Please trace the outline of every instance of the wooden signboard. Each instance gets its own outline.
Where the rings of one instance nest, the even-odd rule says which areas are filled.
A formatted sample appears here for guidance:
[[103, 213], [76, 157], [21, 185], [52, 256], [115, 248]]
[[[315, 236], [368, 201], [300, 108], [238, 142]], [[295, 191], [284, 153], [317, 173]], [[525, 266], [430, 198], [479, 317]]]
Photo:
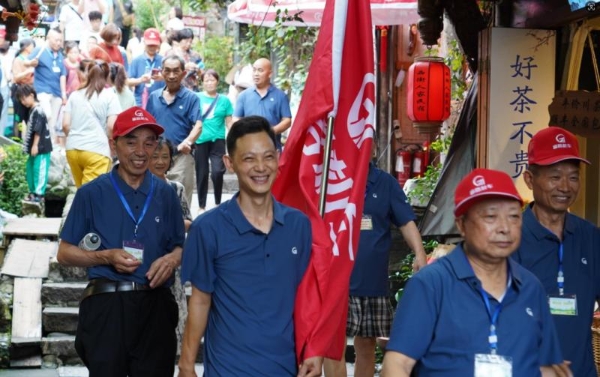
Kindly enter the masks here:
[[557, 91], [553, 100], [549, 106], [550, 120], [550, 125], [560, 126], [579, 136], [590, 138], [600, 138], [600, 92], [576, 91]]

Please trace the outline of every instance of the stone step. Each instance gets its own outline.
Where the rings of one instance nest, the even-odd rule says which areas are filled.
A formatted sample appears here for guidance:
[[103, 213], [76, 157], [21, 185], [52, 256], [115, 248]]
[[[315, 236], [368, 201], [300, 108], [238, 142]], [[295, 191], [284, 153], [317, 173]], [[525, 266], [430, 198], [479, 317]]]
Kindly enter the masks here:
[[79, 307], [45, 307], [42, 312], [43, 333], [51, 333], [56, 332], [65, 333], [73, 335], [76, 333], [78, 321], [78, 315]]
[[86, 268], [80, 267], [70, 267], [64, 266], [59, 264], [55, 257], [50, 260], [48, 280], [50, 282], [86, 282], [88, 281]]
[[42, 304], [45, 306], [70, 307], [76, 307], [79, 305], [79, 301], [88, 282], [47, 282], [42, 285]]
[[51, 333], [46, 337], [42, 338], [41, 346], [45, 367], [52, 367], [56, 368], [60, 365], [83, 365], [83, 363], [76, 353], [74, 344], [76, 336], [62, 333]]

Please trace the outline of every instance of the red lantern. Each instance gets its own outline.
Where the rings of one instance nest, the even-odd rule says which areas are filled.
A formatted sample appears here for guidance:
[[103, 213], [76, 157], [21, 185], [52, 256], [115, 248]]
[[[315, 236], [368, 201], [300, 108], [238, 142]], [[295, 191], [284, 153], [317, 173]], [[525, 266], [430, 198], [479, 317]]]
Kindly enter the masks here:
[[418, 57], [409, 69], [408, 76], [407, 115], [413, 122], [415, 127], [421, 133], [433, 133], [438, 132], [442, 122], [450, 116], [451, 85], [450, 70], [444, 63], [442, 58], [436, 57]]

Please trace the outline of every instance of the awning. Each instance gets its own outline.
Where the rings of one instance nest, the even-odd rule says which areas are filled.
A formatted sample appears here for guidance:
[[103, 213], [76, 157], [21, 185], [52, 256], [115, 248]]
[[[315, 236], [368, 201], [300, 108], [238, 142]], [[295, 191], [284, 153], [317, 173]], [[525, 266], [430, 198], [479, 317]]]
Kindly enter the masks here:
[[[304, 22], [294, 21], [287, 21], [284, 25], [297, 26], [319, 26], [320, 24], [325, 4], [325, 0], [237, 0], [228, 6], [228, 18], [234, 22], [268, 26], [274, 26], [277, 13], [280, 9], [282, 17], [286, 8], [290, 17], [301, 12], [300, 16]], [[417, 13], [417, 0], [371, 0], [371, 6], [373, 25], [396, 25], [417, 23], [420, 17]]]

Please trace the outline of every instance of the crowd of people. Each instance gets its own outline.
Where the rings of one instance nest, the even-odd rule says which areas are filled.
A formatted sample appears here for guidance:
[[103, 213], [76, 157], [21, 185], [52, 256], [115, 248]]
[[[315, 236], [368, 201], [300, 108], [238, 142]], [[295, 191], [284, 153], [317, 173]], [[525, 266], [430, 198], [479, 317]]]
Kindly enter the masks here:
[[[49, 30], [44, 44], [37, 45], [32, 39], [22, 39], [12, 62], [9, 79], [14, 110], [14, 135], [22, 138], [27, 161], [28, 201], [43, 201], [51, 151], [62, 147], [78, 189], [63, 228], [58, 253], [59, 263], [87, 268], [89, 280], [80, 305], [76, 349], [92, 376], [173, 376], [177, 353], [180, 377], [196, 376], [193, 366], [203, 337], [206, 376], [316, 376], [345, 377], [345, 363], [315, 355], [297, 361], [294, 340], [294, 297], [311, 258], [311, 224], [305, 215], [276, 201], [270, 190], [277, 173], [282, 134], [292, 125], [288, 96], [271, 83], [271, 62], [263, 57], [252, 64], [253, 85], [242, 92], [235, 104], [217, 90], [221, 76], [192, 51], [193, 33], [184, 27], [178, 9], [173, 9], [168, 43], [157, 29], [136, 30], [131, 24], [131, 3], [115, 0], [110, 9], [95, 0], [72, 0], [61, 13], [61, 28]], [[560, 127], [549, 127], [535, 134], [528, 145], [529, 166], [524, 178], [535, 199], [525, 207], [509, 175], [489, 169], [475, 169], [456, 186], [454, 216], [463, 241], [449, 255], [428, 266], [414, 214], [396, 180], [371, 162], [367, 179], [357, 258], [349, 283], [347, 335], [355, 338], [356, 376], [374, 376], [376, 337], [389, 337], [382, 372], [386, 377], [407, 376], [596, 377], [590, 330], [595, 301], [600, 300], [600, 232], [597, 226], [567, 212], [578, 195], [581, 158], [576, 137]], [[414, 272], [394, 315], [387, 276], [392, 226], [397, 227], [415, 256]], [[230, 201], [220, 203], [225, 169], [235, 172], [240, 188]], [[78, 246], [90, 232], [99, 235], [102, 245], [95, 251]], [[206, 212], [209, 178], [213, 183], [216, 208]], [[196, 187], [200, 212], [194, 215], [189, 208]], [[189, 306], [181, 283], [191, 283]]]

